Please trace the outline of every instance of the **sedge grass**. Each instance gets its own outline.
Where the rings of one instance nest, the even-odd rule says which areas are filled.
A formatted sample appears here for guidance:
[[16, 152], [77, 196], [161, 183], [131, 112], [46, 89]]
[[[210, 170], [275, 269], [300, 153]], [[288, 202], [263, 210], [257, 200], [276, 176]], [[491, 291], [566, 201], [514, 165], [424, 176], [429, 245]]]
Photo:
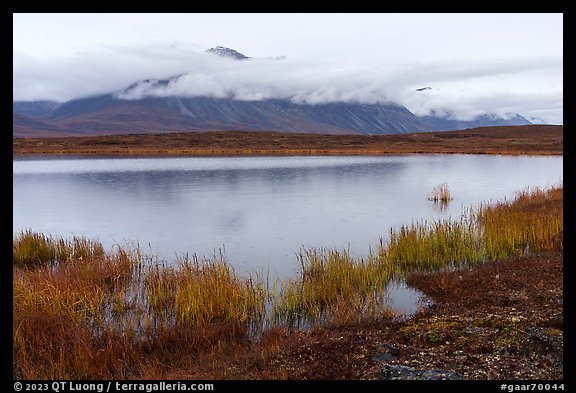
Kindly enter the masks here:
[[[97, 253], [63, 255], [60, 262], [49, 264], [15, 264], [13, 270], [13, 370], [15, 378], [32, 379], [87, 379], [111, 377], [122, 367], [131, 352], [125, 348], [130, 344], [125, 339], [106, 339], [108, 327], [107, 303], [127, 286], [134, 271], [136, 260], [124, 252], [101, 255]], [[121, 351], [111, 363], [102, 363], [101, 358], [105, 354], [101, 349], [106, 346]], [[43, 243], [47, 237], [26, 235], [27, 241], [34, 238]]]
[[321, 249], [309, 249], [303, 251], [299, 256], [301, 267], [300, 274], [295, 278], [283, 283], [279, 295], [274, 298], [274, 312], [275, 318], [289, 325], [302, 323], [306, 324], [315, 323], [320, 321], [341, 324], [369, 316], [376, 318], [379, 313], [386, 314], [388, 309], [380, 304], [382, 292], [390, 277], [390, 272], [386, 271], [386, 266], [378, 263], [371, 255], [367, 259], [353, 258], [347, 250], [341, 251]]
[[72, 260], [104, 255], [104, 249], [101, 243], [89, 240], [82, 237], [74, 237], [71, 241], [67, 241], [61, 238], [55, 238], [31, 231], [32, 230], [26, 230], [17, 235], [13, 241], [13, 264], [22, 267], [26, 266], [33, 267], [39, 265], [43, 265], [66, 260]]
[[431, 193], [428, 198], [428, 200], [430, 200], [434, 202], [447, 202], [453, 199], [449, 190], [447, 183], [443, 183], [439, 185], [434, 187]]
[[234, 322], [242, 324], [260, 320], [265, 308], [266, 292], [264, 284], [254, 276], [246, 279], [238, 277], [231, 265], [222, 257], [214, 257], [210, 259], [200, 259], [195, 256], [191, 259], [187, 258], [181, 260], [179, 268], [153, 266], [145, 279], [145, 289], [147, 302], [151, 310], [164, 320], [170, 320], [182, 325], [193, 326], [219, 322]]
[[519, 257], [530, 251], [563, 249], [563, 220], [561, 203], [563, 190], [561, 186], [546, 190], [537, 189], [532, 191], [527, 190], [518, 194], [514, 200], [501, 202], [495, 205], [482, 205], [476, 210], [472, 209], [458, 221], [419, 222], [408, 226], [402, 225], [399, 230], [391, 230], [388, 242], [381, 241], [378, 253], [381, 263], [391, 265], [391, 269], [400, 275], [417, 270], [437, 270], [442, 268], [464, 266], [499, 259]]
[[527, 189], [517, 194], [513, 202], [501, 203], [494, 206], [482, 206], [478, 212], [477, 219], [482, 229], [481, 235], [486, 247], [486, 252], [490, 259], [501, 259], [523, 254], [531, 250], [533, 251], [563, 249], [563, 216], [560, 202], [563, 198], [563, 188], [553, 188], [547, 191], [537, 188], [531, 191]]

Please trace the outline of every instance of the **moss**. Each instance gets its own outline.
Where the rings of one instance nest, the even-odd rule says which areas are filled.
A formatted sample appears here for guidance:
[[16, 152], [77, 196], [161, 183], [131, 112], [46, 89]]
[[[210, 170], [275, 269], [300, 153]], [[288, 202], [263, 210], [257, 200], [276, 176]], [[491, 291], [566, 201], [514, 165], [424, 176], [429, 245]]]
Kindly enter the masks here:
[[492, 328], [494, 328], [491, 340], [493, 344], [493, 353], [517, 353], [523, 351], [527, 344], [528, 339], [523, 325], [518, 318], [511, 317], [509, 318], [504, 318], [496, 320], [492, 320]]
[[438, 318], [434, 318], [424, 321], [418, 321], [410, 322], [400, 329], [399, 333], [410, 339], [415, 339], [424, 342], [436, 344], [454, 340], [464, 334], [463, 330], [468, 324], [467, 318], [458, 316], [459, 317]]
[[432, 343], [442, 343], [447, 341], [448, 337], [444, 333], [438, 332], [434, 332], [429, 334], [428, 335], [427, 340]]

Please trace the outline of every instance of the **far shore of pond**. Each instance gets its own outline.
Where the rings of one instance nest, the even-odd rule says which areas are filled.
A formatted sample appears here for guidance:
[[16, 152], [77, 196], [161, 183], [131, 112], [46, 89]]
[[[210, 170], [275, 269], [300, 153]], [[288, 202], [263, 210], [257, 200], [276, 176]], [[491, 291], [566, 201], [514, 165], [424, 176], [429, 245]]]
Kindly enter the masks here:
[[152, 156], [284, 156], [311, 155], [379, 155], [402, 154], [490, 154], [513, 155], [563, 155], [563, 125], [527, 125], [525, 126], [503, 126], [485, 127], [455, 131], [397, 134], [389, 135], [338, 135], [277, 132], [229, 131], [157, 133], [45, 138], [13, 138], [13, 157], [35, 155], [98, 155], [131, 156], [139, 155]]

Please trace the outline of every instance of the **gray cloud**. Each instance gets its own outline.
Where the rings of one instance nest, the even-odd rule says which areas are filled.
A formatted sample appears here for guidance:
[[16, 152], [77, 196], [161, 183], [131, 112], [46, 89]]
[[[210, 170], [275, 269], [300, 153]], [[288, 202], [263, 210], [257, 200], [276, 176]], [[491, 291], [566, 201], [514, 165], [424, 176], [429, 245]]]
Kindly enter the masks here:
[[[516, 113], [545, 117], [547, 122], [558, 123], [563, 122], [562, 87], [562, 58], [534, 57], [511, 61], [498, 59], [464, 63], [447, 62], [402, 64], [375, 60], [368, 63], [352, 60], [344, 62], [300, 61], [290, 59], [254, 58], [247, 61], [236, 61], [207, 54], [195, 46], [149, 46], [97, 46], [69, 57], [51, 58], [32, 57], [15, 51], [13, 57], [14, 100], [50, 100], [63, 101], [86, 96], [116, 92], [120, 99], [135, 99], [151, 96], [200, 96], [227, 97], [243, 100], [286, 99], [301, 103], [318, 104], [327, 102], [396, 103], [403, 105], [418, 115], [450, 111], [455, 118], [468, 119], [479, 114], [494, 113], [501, 115]], [[172, 78], [169, 84], [154, 83], [156, 80]], [[415, 91], [424, 86], [432, 86], [429, 90]], [[149, 79], [126, 89], [132, 84]]]

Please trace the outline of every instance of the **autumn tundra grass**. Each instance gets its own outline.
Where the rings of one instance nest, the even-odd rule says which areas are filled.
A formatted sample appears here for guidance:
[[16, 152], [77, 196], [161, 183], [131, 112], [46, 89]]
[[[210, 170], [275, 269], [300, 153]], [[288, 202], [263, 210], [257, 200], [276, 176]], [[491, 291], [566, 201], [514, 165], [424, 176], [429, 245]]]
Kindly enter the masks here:
[[71, 242], [63, 239], [55, 239], [51, 237], [28, 230], [20, 233], [13, 242], [13, 264], [20, 267], [27, 266], [33, 267], [71, 259], [80, 259], [87, 257], [102, 256], [104, 253], [104, 249], [100, 243], [92, 241], [82, 237], [74, 237]]
[[256, 323], [262, 319], [265, 309], [267, 294], [265, 285], [257, 276], [245, 278], [238, 277], [231, 265], [221, 256], [215, 256], [210, 259], [200, 259], [195, 255], [191, 260], [187, 257], [181, 260], [178, 267], [162, 267], [158, 265], [150, 267], [144, 280], [144, 289], [146, 296], [146, 302], [150, 310], [158, 319], [159, 323], [166, 325], [174, 324], [191, 327], [216, 323], [235, 323], [240, 325]]
[[[32, 269], [19, 267], [14, 258], [13, 281], [13, 365], [15, 378], [36, 379], [85, 379], [98, 377], [103, 378], [125, 374], [126, 359], [122, 357], [131, 353], [129, 340], [116, 334], [110, 323], [109, 307], [131, 282], [137, 260], [131, 255], [121, 251], [116, 253], [72, 257], [72, 253], [53, 265], [37, 265]], [[62, 244], [61, 240], [50, 239], [47, 243]], [[38, 241], [44, 244], [46, 237], [37, 236]], [[21, 235], [29, 240], [30, 233]], [[15, 243], [22, 239], [16, 238]]]
[[[209, 258], [185, 257], [171, 264], [160, 263], [136, 250], [116, 247], [106, 253], [100, 243], [78, 238], [68, 241], [28, 231], [15, 235], [13, 244], [13, 378], [30, 379], [100, 379], [161, 378], [170, 370], [192, 370], [233, 361], [239, 352], [270, 339], [271, 334], [301, 327], [311, 328], [321, 325], [352, 325], [366, 321], [380, 321], [395, 317], [385, 298], [385, 287], [393, 279], [402, 278], [411, 272], [463, 268], [500, 259], [514, 258], [539, 251], [563, 249], [563, 187], [547, 189], [526, 190], [517, 194], [512, 200], [471, 209], [457, 221], [420, 222], [395, 228], [366, 257], [355, 257], [345, 250], [305, 249], [299, 255], [300, 269], [295, 277], [271, 279], [259, 274], [239, 275], [221, 254]], [[211, 372], [213, 377], [223, 378], [227, 375]]]
[[319, 322], [342, 323], [358, 322], [361, 318], [390, 318], [392, 314], [386, 304], [383, 294], [385, 287], [391, 276], [388, 265], [380, 263], [374, 256], [370, 255], [366, 258], [354, 258], [345, 250], [341, 251], [321, 249], [308, 249], [299, 255], [301, 268], [298, 276], [283, 282], [281, 291], [273, 294], [274, 306], [274, 317], [289, 326], [296, 324], [313, 325]]
[[391, 270], [401, 275], [417, 270], [434, 270], [472, 265], [498, 259], [520, 257], [531, 251], [556, 250], [563, 250], [563, 217], [562, 212], [563, 188], [557, 187], [548, 190], [536, 189], [531, 191], [527, 190], [517, 193], [514, 200], [501, 202], [495, 205], [482, 204], [479, 208], [470, 210], [461, 216], [460, 220], [443, 220], [430, 223], [426, 221], [401, 226], [399, 230], [391, 230], [387, 242], [381, 241], [378, 251], [380, 262], [391, 265]]

